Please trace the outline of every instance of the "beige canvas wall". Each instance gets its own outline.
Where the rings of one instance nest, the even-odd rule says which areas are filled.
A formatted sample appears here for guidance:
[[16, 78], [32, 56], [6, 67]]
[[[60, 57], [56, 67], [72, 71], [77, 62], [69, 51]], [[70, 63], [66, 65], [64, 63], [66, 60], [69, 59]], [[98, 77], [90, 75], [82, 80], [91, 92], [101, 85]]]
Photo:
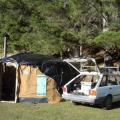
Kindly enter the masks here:
[[49, 77], [48, 76], [47, 83], [47, 94], [48, 102], [51, 103], [57, 103], [61, 101], [61, 99], [60, 95], [56, 89], [56, 82], [52, 79]]
[[[18, 70], [18, 77], [19, 91], [19, 97], [27, 97], [38, 98], [40, 97], [36, 95], [37, 83], [37, 79], [36, 81], [37, 77], [36, 78], [38, 70], [39, 69], [34, 68], [31, 66], [21, 65]], [[47, 96], [44, 96], [41, 98], [45, 97]]]
[[18, 86], [19, 84], [18, 91], [18, 95], [19, 97], [36, 98], [48, 98], [48, 102], [51, 103], [55, 103], [60, 102], [61, 98], [56, 89], [56, 84], [54, 80], [49, 77], [47, 77], [46, 91], [47, 95], [45, 96], [37, 96], [37, 75], [44, 74], [42, 73], [41, 72], [41, 71], [35, 67], [23, 65], [21, 65], [18, 70]]

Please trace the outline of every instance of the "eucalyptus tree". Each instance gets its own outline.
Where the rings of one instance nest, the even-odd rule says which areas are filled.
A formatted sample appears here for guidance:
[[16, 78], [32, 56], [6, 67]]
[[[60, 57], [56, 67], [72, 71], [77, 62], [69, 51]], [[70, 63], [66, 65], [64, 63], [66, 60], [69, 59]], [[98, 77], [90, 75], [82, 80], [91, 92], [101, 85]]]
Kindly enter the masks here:
[[88, 45], [92, 43], [94, 40], [94, 43], [98, 44], [97, 40], [93, 39], [98, 36], [103, 30], [103, 20], [107, 23], [107, 27], [111, 30], [116, 32], [120, 30], [119, 20], [120, 16], [120, 6], [119, 8], [120, 3], [119, 0], [63, 0], [8, 0], [0, 0], [0, 44], [2, 44], [2, 41], [4, 33], [7, 33], [9, 36], [9, 50], [14, 51], [21, 51], [23, 50], [28, 51], [32, 51], [40, 53], [49, 54], [53, 54], [62, 51], [66, 50], [66, 49], [74, 44], [77, 45]]

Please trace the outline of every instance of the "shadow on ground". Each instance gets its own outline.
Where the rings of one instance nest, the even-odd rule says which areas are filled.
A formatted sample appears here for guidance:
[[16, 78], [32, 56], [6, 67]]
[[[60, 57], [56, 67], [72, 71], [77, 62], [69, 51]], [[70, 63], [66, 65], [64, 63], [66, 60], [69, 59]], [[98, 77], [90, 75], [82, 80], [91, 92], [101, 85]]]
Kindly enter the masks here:
[[[96, 108], [101, 109], [103, 108], [104, 110], [104, 108], [99, 105], [92, 105], [79, 103], [76, 104], [76, 103], [73, 104], [78, 106], [81, 105], [83, 106]], [[113, 103], [112, 108], [113, 109], [115, 109], [120, 108], [120, 102], [115, 102], [117, 103]]]

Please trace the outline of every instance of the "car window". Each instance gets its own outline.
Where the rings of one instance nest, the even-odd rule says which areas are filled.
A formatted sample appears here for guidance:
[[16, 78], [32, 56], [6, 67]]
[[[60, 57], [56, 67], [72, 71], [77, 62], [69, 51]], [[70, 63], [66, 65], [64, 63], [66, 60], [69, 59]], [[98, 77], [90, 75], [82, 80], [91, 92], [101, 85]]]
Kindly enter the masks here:
[[101, 79], [100, 87], [107, 86], [107, 82], [108, 78], [107, 76], [103, 76], [102, 81]]
[[120, 83], [118, 80], [119, 80], [117, 76], [104, 75], [101, 81], [100, 86], [100, 87], [104, 86], [117, 85]]
[[66, 75], [69, 74], [71, 74], [72, 77], [74, 77], [80, 73], [72, 67], [67, 63], [64, 63], [62, 69], [63, 67], [63, 73], [66, 73]]
[[69, 65], [70, 70], [71, 70], [73, 75], [76, 76], [80, 73], [72, 67], [70, 66]]
[[118, 85], [118, 84], [117, 80], [115, 76], [109, 76], [108, 85]]
[[120, 85], [120, 76], [115, 76], [115, 78], [117, 82], [118, 85]]
[[61, 64], [60, 68], [61, 67], [62, 68], [62, 72], [67, 74], [71, 73], [71, 71], [70, 67], [66, 64]]

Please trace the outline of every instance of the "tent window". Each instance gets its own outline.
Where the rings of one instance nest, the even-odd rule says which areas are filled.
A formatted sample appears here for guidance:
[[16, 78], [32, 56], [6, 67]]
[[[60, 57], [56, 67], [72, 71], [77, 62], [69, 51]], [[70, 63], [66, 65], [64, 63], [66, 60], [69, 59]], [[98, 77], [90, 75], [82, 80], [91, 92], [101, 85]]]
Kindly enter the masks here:
[[37, 95], [40, 96], [46, 96], [46, 76], [44, 75], [38, 75], [37, 78]]

